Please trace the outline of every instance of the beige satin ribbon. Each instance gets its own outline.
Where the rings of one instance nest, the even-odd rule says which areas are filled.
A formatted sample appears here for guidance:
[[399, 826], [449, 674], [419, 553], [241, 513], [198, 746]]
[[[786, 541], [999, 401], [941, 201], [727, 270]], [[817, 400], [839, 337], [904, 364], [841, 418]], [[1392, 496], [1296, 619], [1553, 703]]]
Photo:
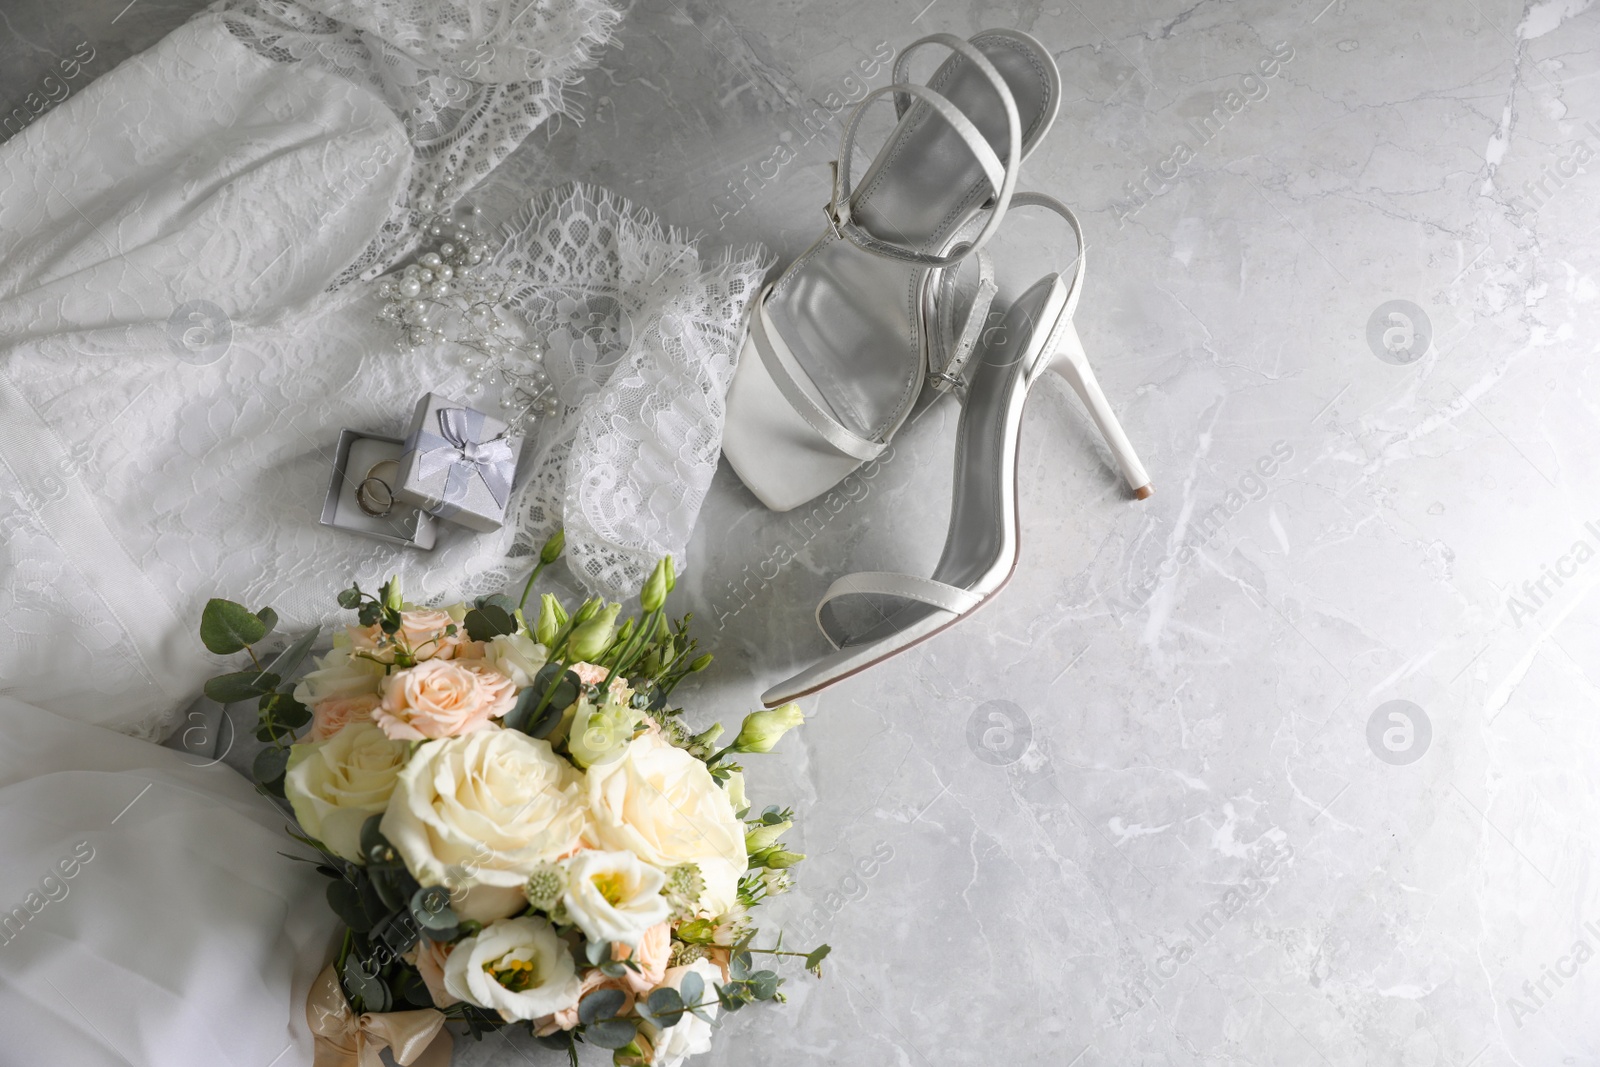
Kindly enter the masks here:
[[454, 1038], [444, 1027], [445, 1016], [435, 1009], [354, 1015], [340, 987], [331, 964], [317, 978], [308, 997], [306, 1009], [308, 1022], [315, 1036], [314, 1067], [383, 1067], [380, 1051], [389, 1047], [396, 1062], [404, 1067], [449, 1067]]

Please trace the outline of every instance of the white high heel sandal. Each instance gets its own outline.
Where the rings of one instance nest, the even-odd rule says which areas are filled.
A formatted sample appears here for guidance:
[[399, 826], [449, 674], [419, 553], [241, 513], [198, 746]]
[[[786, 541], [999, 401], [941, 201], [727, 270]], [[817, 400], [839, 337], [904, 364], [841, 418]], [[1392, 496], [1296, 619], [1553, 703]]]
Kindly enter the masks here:
[[[1060, 74], [1048, 51], [1036, 39], [1010, 30], [990, 30], [965, 41], [945, 33], [925, 37], [902, 50], [893, 68], [893, 82], [862, 99], [844, 129], [824, 234], [760, 295], [728, 398], [723, 450], [735, 472], [765, 505], [785, 511], [826, 491], [863, 463], [878, 457], [913, 410], [929, 373], [940, 271], [977, 252], [1000, 225], [1015, 188], [1020, 165], [1053, 123], [1060, 97]], [[870, 102], [893, 93], [900, 121], [855, 190], [851, 186], [851, 156], [861, 117]], [[931, 43], [954, 51], [924, 87], [907, 81], [910, 54]], [[982, 216], [982, 232], [963, 241], [957, 236]]]
[[[986, 328], [979, 337], [972, 323], [985, 321], [992, 285], [986, 257], [979, 253], [980, 287], [960, 337], [951, 340], [948, 359], [934, 379], [934, 385], [956, 393], [961, 402], [950, 525], [942, 556], [931, 578], [884, 572], [865, 572], [842, 577], [831, 585], [817, 607], [817, 623], [837, 651], [762, 694], [765, 706], [772, 707], [812, 693], [870, 667], [954, 625], [1000, 591], [1015, 570], [1020, 548], [1016, 482], [1020, 424], [1028, 391], [1048, 370], [1064, 376], [1085, 403], [1136, 498], [1151, 496], [1149, 479], [1095, 379], [1072, 321], [1084, 277], [1084, 241], [1078, 220], [1064, 205], [1045, 195], [1022, 193], [1011, 199], [1014, 207], [1035, 206], [1058, 212], [1071, 225], [1078, 242], [1076, 269], [1069, 283], [1056, 273], [1043, 277], [1008, 307], [998, 328]], [[874, 602], [864, 623], [851, 627], [840, 619], [834, 603], [846, 597], [872, 597], [897, 602], [888, 609]]]

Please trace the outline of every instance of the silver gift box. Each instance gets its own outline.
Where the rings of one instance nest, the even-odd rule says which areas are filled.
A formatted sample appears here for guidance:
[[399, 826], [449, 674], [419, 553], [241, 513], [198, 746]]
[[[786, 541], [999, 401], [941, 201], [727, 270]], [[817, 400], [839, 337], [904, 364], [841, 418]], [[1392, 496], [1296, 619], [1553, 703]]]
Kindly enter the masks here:
[[398, 502], [386, 516], [372, 516], [361, 509], [356, 496], [357, 489], [372, 468], [387, 460], [397, 465], [405, 448], [402, 439], [343, 429], [338, 440], [332, 478], [321, 513], [321, 524], [370, 537], [388, 543], [430, 550], [434, 547], [437, 531], [434, 517], [418, 507]]
[[418, 402], [405, 440], [395, 497], [441, 519], [482, 531], [491, 531], [503, 526], [523, 439], [500, 420], [467, 405], [429, 392]]

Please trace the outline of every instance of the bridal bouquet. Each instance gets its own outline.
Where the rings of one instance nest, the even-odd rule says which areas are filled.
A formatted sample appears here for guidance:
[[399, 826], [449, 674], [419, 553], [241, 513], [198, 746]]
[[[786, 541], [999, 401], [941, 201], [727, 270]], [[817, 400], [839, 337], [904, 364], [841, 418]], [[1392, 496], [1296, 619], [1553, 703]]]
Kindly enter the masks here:
[[827, 945], [806, 953], [758, 945], [751, 909], [789, 885], [788, 869], [804, 858], [781, 845], [793, 812], [773, 806], [753, 813], [736, 755], [767, 752], [803, 718], [796, 705], [750, 714], [730, 745], [717, 746], [721, 725], [692, 734], [668, 699], [681, 679], [708, 666], [682, 620], [669, 623], [663, 605], [676, 580], [670, 558], [661, 561], [639, 595], [639, 613], [619, 623], [622, 605], [591, 599], [570, 613], [549, 593], [527, 607], [535, 579], [562, 552], [560, 533], [545, 546], [519, 603], [502, 594], [444, 608], [408, 605], [394, 579], [372, 595], [353, 585], [337, 601], [357, 615], [314, 669], [289, 686], [318, 634], [310, 633], [264, 664], [254, 648], [276, 625], [275, 613], [214, 599], [205, 607], [200, 636], [213, 653], [249, 652], [253, 668], [213, 678], [205, 690], [216, 701], [258, 700], [261, 750], [253, 769], [262, 790], [288, 801], [303, 842], [321, 852], [328, 902], [344, 926], [342, 944], [307, 1008], [314, 1031], [348, 1057], [388, 1044], [402, 1063], [418, 1062], [447, 1019], [463, 1022], [474, 1035], [517, 1023], [576, 1062], [579, 1042], [612, 1050], [614, 1064], [670, 1067], [709, 1047], [712, 1020], [755, 1001], [784, 1000], [778, 973], [756, 965], [757, 957], [798, 956], [818, 976]]

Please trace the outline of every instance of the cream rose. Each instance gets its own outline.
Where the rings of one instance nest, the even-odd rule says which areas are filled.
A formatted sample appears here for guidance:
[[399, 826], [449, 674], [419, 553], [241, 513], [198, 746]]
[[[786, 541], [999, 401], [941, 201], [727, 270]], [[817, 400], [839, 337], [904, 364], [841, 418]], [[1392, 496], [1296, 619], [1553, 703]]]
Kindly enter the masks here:
[[495, 921], [476, 934], [457, 943], [445, 964], [444, 983], [449, 994], [483, 1008], [497, 1011], [508, 1022], [529, 1020], [576, 1006], [581, 986], [570, 950], [546, 920], [535, 916]]
[[666, 881], [663, 872], [642, 862], [632, 852], [584, 850], [566, 861], [567, 887], [563, 899], [569, 915], [589, 940], [636, 945], [648, 929], [668, 919], [671, 910], [661, 891]]
[[360, 829], [368, 817], [385, 811], [406, 760], [410, 745], [389, 739], [372, 723], [352, 723], [328, 740], [292, 745], [283, 788], [301, 828], [337, 855], [354, 862], [363, 862], [360, 852]]
[[544, 741], [511, 730], [490, 730], [422, 745], [401, 773], [380, 828], [395, 847], [421, 885], [442, 885], [452, 890], [454, 906], [461, 917], [483, 922], [513, 914], [527, 906], [522, 884], [540, 863], [559, 861], [579, 848], [588, 825], [581, 776]]
[[522, 632], [506, 635], [496, 635], [485, 644], [484, 658], [503, 674], [512, 680], [519, 689], [531, 685], [538, 672], [548, 660], [547, 649]]
[[[394, 635], [385, 634], [377, 623], [371, 626], [348, 626], [347, 630], [353, 649], [373, 656], [385, 663], [394, 663], [398, 644], [403, 643], [417, 661], [452, 658], [466, 637], [461, 621], [465, 614], [464, 605], [445, 609], [417, 608], [401, 611], [401, 629]], [[455, 634], [447, 634], [446, 630], [453, 625], [457, 626]]]
[[313, 706], [313, 719], [308, 739], [312, 741], [328, 740], [352, 722], [373, 722], [372, 713], [381, 702], [376, 694], [360, 694], [354, 696], [329, 698], [318, 702]]
[[645, 931], [636, 947], [613, 943], [612, 947], [613, 959], [620, 961], [633, 958], [640, 970], [627, 969], [621, 979], [635, 996], [646, 994], [662, 982], [672, 946], [672, 936], [670, 923], [662, 922]]
[[430, 660], [394, 673], [384, 680], [382, 701], [372, 717], [391, 739], [422, 740], [457, 736], [489, 728], [491, 719], [505, 714], [515, 704], [515, 691], [509, 680], [482, 661], [451, 662], [444, 660]]
[[[674, 1026], [662, 1031], [645, 1023], [641, 1024], [652, 1047], [650, 1067], [678, 1067], [690, 1056], [706, 1052], [711, 1048], [712, 1028], [711, 1023], [685, 1011]], [[714, 1020], [720, 1009], [712, 983], [721, 983], [723, 979], [717, 967], [702, 958], [686, 966], [673, 967], [666, 971], [660, 988], [671, 988], [680, 992], [684, 976], [691, 972], [699, 974], [704, 984], [704, 992], [700, 999], [703, 1011]]]
[[588, 770], [588, 799], [595, 841], [608, 850], [626, 850], [663, 871], [684, 863], [697, 863], [705, 884], [699, 903], [701, 910], [715, 917], [730, 909], [736, 901], [738, 879], [747, 867], [743, 825], [737, 818], [723, 789], [714, 781], [704, 763], [654, 734], [644, 734], [628, 743], [617, 758]]
[[317, 661], [319, 668], [304, 675], [294, 689], [294, 698], [306, 706], [313, 706], [325, 700], [365, 695], [378, 695], [386, 672], [382, 664], [354, 656], [344, 635], [336, 635], [334, 649]]

